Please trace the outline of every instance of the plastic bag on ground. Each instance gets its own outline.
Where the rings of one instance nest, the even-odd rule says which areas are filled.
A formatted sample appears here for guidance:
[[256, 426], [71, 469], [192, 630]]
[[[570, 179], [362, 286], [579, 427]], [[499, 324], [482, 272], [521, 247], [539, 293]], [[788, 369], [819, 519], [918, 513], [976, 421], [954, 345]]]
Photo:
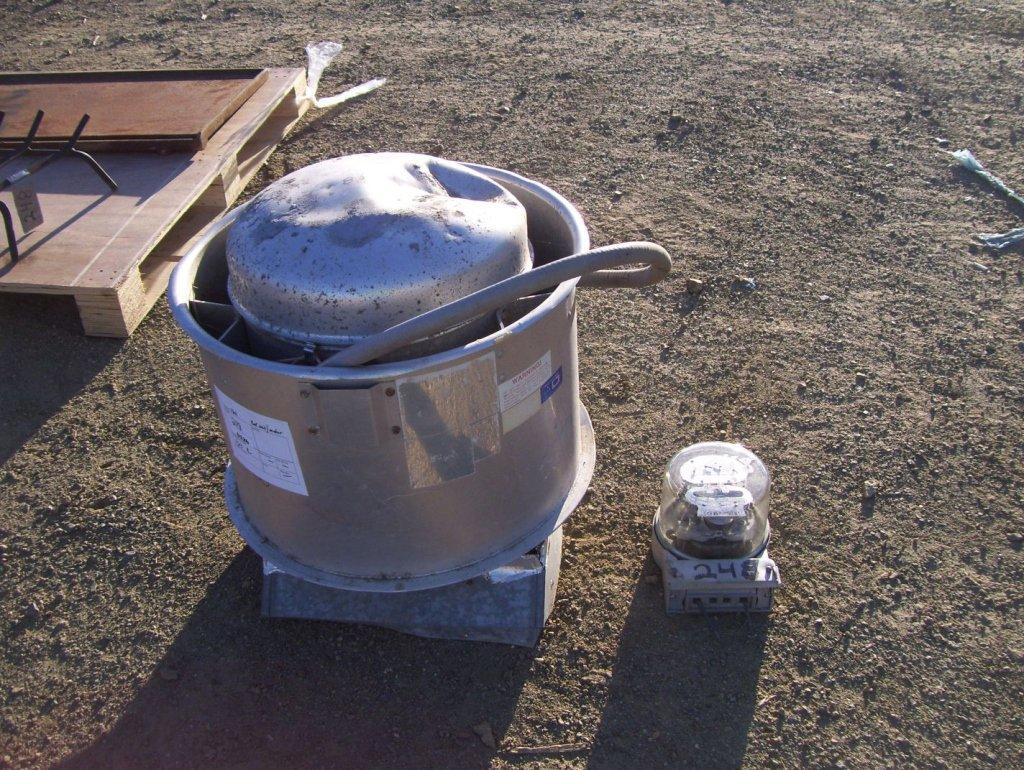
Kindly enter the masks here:
[[307, 61], [307, 81], [305, 97], [315, 107], [319, 109], [327, 109], [372, 91], [386, 83], [386, 78], [379, 78], [368, 81], [335, 95], [321, 99], [316, 96], [321, 76], [326, 67], [338, 56], [344, 47], [338, 42], [325, 41], [315, 44], [311, 44], [306, 47]]

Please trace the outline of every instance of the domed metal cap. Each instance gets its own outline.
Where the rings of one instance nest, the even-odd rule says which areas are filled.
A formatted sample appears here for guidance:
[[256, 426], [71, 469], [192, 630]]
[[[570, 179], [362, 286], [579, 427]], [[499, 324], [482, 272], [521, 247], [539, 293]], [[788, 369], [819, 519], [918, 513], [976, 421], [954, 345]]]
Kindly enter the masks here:
[[324, 161], [293, 172], [261, 191], [232, 226], [227, 242], [228, 292], [232, 302], [249, 325], [286, 341], [341, 347], [530, 268], [531, 259], [525, 207], [500, 184], [460, 164], [419, 154], [379, 153], [354, 155]]

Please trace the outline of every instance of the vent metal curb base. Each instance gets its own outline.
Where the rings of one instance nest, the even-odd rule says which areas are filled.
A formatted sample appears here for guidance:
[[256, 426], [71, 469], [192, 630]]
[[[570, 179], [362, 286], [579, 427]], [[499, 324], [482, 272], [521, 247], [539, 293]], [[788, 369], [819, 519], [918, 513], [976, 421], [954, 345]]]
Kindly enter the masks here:
[[367, 592], [333, 588], [309, 582], [291, 575], [264, 560], [263, 569], [262, 613], [265, 617], [324, 620], [375, 625], [422, 637], [474, 641], [485, 641], [529, 647], [534, 646], [553, 607], [561, 563], [562, 530], [560, 526], [541, 545], [506, 565], [460, 583], [436, 588], [400, 593]]

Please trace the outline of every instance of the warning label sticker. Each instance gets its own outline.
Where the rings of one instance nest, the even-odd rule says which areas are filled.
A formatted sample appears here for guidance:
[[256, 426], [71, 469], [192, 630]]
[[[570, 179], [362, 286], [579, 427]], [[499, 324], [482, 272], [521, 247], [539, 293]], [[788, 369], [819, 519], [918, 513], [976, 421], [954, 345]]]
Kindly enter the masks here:
[[501, 411], [507, 411], [521, 402], [538, 390], [552, 376], [550, 350], [532, 365], [499, 385], [499, 407]]
[[499, 384], [499, 406], [501, 413], [503, 434], [519, 426], [540, 409], [543, 402], [547, 400], [561, 382], [561, 367], [553, 376], [550, 350], [528, 368]]
[[308, 494], [288, 423], [255, 412], [239, 404], [215, 387], [214, 389], [224, 417], [232, 455], [237, 461], [262, 480], [281, 488], [302, 495]]

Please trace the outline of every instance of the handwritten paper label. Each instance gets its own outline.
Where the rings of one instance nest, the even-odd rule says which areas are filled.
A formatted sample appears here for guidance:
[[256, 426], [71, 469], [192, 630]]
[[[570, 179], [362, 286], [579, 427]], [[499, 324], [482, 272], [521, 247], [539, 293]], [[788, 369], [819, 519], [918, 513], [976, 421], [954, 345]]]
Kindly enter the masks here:
[[22, 184], [11, 189], [16, 209], [23, 232], [27, 233], [43, 223], [43, 215], [38, 195], [34, 187], [28, 184]]
[[271, 484], [297, 494], [308, 495], [291, 432], [287, 423], [255, 412], [239, 404], [215, 387], [214, 390], [221, 408], [233, 457], [253, 474]]

